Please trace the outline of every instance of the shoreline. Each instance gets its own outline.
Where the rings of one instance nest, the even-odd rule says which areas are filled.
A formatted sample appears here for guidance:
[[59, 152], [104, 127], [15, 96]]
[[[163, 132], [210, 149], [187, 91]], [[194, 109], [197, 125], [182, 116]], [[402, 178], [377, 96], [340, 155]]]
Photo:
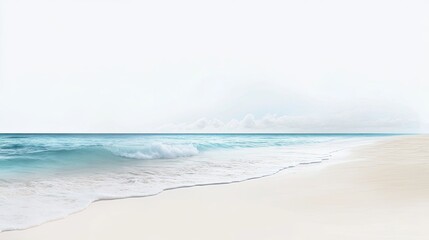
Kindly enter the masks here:
[[[77, 214], [85, 210], [93, 204], [99, 202], [103, 201], [120, 200], [132, 198], [143, 198], [156, 196], [164, 192], [179, 189], [183, 189], [197, 187], [211, 186], [233, 184], [244, 182], [272, 176], [287, 170], [291, 171], [303, 168], [307, 169], [307, 166], [315, 167], [315, 165], [326, 163], [335, 158], [341, 153], [346, 153], [351, 151], [352, 149], [377, 142], [383, 141], [396, 136], [394, 135], [387, 135], [382, 137], [378, 137], [374, 139], [350, 139], [334, 140], [334, 145], [332, 142], [314, 143], [310, 143], [288, 146], [289, 150], [295, 151], [299, 150], [300, 151], [304, 149], [304, 154], [305, 154], [312, 149], [321, 147], [326, 148], [332, 148], [330, 151], [322, 153], [318, 153], [318, 159], [311, 162], [302, 162], [295, 165], [288, 165], [280, 168], [269, 173], [266, 173], [262, 175], [253, 176], [237, 180], [224, 181], [204, 183], [200, 183], [189, 185], [181, 185], [176, 187], [166, 188], [158, 192], [144, 195], [130, 195], [122, 197], [102, 198], [98, 198], [88, 204], [82, 208], [78, 210], [59, 217], [46, 220], [40, 223], [21, 228], [17, 228], [0, 230], [0, 234], [3, 232], [18, 231], [22, 231], [43, 225], [52, 222], [64, 219], [72, 215]], [[265, 147], [268, 152], [270, 147]], [[335, 149], [331, 147], [335, 145]], [[276, 150], [275, 148], [270, 150]], [[287, 158], [287, 155], [283, 156]], [[294, 148], [298, 147], [298, 149]]]
[[[156, 199], [164, 201], [168, 198], [170, 202], [175, 198], [167, 195], [178, 195], [181, 197], [187, 197], [186, 195], [201, 191], [209, 193], [211, 189], [215, 190], [221, 188], [233, 188], [240, 191], [241, 186], [250, 185], [260, 185], [265, 182], [270, 182], [274, 179], [285, 178], [289, 179], [302, 175], [301, 177], [316, 174], [339, 165], [359, 163], [350, 159], [335, 161], [335, 158], [344, 157], [343, 151], [340, 151], [341, 154], [333, 154], [331, 159], [319, 162], [322, 164], [313, 164], [321, 167], [324, 165], [322, 169], [315, 169], [312, 167], [302, 169], [301, 165], [309, 165], [307, 164], [300, 164], [296, 167], [289, 167], [279, 170], [275, 173], [264, 176], [256, 177], [239, 181], [231, 182], [205, 184], [189, 186], [185, 186], [171, 189], [167, 189], [154, 195], [130, 197], [118, 199], [104, 199], [95, 201], [86, 208], [61, 219], [55, 220], [36, 226], [21, 230], [11, 230], [0, 232], [0, 239], [40, 239], [33, 233], [43, 233], [43, 239], [54, 239], [58, 237], [53, 228], [58, 225], [65, 229], [74, 228], [72, 224], [76, 224], [76, 218], [81, 220], [99, 218], [99, 216], [89, 213], [94, 209], [98, 209], [103, 208], [102, 212], [113, 208], [117, 211], [125, 210], [127, 208], [126, 204], [133, 202], [134, 207], [142, 207], [147, 210], [143, 205], [149, 201], [161, 210], [162, 206], [156, 203]], [[372, 145], [392, 144], [396, 141], [403, 141], [404, 138], [410, 139], [421, 138], [429, 139], [428, 136], [414, 135], [412, 136], [397, 136], [381, 139], [370, 145], [366, 144], [357, 147], [357, 151], [362, 151], [362, 149], [375, 148], [377, 147]], [[128, 236], [126, 232], [123, 232], [127, 238], [134, 237], [140, 237], [145, 236], [134, 233]], [[346, 150], [345, 152], [353, 151], [356, 159], [356, 148]], [[75, 238], [86, 239], [95, 239], [93, 238], [85, 238], [83, 235]], [[298, 170], [296, 171], [283, 171], [290, 168]], [[161, 239], [170, 239], [168, 238], [158, 238]], [[117, 239], [115, 238], [107, 238], [108, 239]], [[244, 201], [240, 203], [246, 204]], [[121, 228], [125, 226], [117, 226]], [[252, 192], [258, 189], [253, 189]], [[251, 202], [250, 198], [248, 201]]]

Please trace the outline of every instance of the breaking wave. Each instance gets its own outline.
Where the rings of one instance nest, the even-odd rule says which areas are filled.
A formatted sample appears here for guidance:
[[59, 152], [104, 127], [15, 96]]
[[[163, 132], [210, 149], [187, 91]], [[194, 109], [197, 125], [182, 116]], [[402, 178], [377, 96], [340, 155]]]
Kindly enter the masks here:
[[146, 160], [151, 159], [171, 159], [183, 157], [189, 157], [197, 155], [199, 153], [198, 149], [191, 144], [185, 145], [172, 145], [160, 143], [155, 143], [145, 147], [135, 148], [130, 147], [114, 148], [110, 148], [110, 151], [114, 154], [123, 157], [129, 158]]

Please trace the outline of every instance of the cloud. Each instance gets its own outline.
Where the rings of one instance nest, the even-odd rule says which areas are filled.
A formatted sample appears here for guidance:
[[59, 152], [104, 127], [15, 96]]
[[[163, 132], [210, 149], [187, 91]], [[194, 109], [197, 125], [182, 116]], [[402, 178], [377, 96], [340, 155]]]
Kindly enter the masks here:
[[415, 114], [403, 112], [390, 111], [389, 109], [378, 109], [369, 107], [365, 109], [355, 109], [329, 114], [307, 116], [299, 116], [270, 114], [257, 118], [252, 114], [248, 114], [240, 119], [232, 119], [228, 121], [222, 121], [218, 119], [201, 118], [195, 121], [189, 123], [171, 124], [163, 126], [158, 130], [161, 132], [235, 132], [277, 132], [300, 133], [335, 133], [342, 132], [346, 133], [361, 132], [417, 132], [419, 127], [419, 121]]

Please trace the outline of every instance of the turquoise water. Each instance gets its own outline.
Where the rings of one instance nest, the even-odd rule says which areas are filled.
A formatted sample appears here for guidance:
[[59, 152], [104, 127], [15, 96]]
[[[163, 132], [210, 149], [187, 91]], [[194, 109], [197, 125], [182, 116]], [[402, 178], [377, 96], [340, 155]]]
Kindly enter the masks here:
[[154, 195], [166, 189], [197, 185], [240, 181], [272, 174], [280, 170], [308, 163], [313, 163], [328, 159], [332, 152], [348, 147], [359, 142], [376, 139], [388, 135], [356, 134], [173, 134], [84, 134], [80, 135], [66, 134], [0, 134], [0, 231], [24, 228], [42, 223], [46, 221], [63, 217], [86, 207], [95, 200]]

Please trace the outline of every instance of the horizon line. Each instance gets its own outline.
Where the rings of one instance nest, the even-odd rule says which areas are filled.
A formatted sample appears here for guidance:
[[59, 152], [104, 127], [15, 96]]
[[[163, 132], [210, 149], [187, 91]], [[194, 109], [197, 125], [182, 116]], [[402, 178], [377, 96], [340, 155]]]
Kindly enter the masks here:
[[17, 135], [174, 135], [205, 135], [209, 134], [226, 135], [261, 135], [265, 134], [282, 135], [295, 135], [312, 134], [316, 135], [333, 134], [385, 134], [408, 135], [406, 134], [417, 135], [424, 134], [426, 133], [408, 132], [397, 132], [399, 133], [391, 132], [297, 132], [237, 132], [0, 132], [0, 135], [16, 134]]

